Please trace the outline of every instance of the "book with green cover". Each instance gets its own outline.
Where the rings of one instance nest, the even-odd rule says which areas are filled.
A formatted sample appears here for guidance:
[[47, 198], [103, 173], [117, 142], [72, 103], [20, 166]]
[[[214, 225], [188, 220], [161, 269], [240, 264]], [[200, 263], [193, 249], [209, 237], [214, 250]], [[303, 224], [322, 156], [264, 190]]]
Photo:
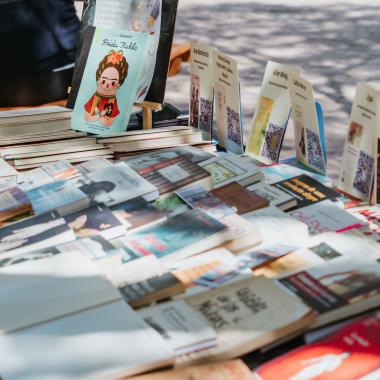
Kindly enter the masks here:
[[[82, 77], [75, 105], [71, 124], [72, 129], [102, 135], [120, 132], [126, 128], [133, 105], [137, 97], [140, 76], [143, 69], [142, 63], [146, 60], [149, 53], [149, 48], [152, 36], [147, 34], [115, 29], [105, 29], [97, 27], [94, 33], [86, 60], [78, 59], [79, 64], [73, 78]], [[83, 49], [83, 55], [87, 54], [87, 49]]]

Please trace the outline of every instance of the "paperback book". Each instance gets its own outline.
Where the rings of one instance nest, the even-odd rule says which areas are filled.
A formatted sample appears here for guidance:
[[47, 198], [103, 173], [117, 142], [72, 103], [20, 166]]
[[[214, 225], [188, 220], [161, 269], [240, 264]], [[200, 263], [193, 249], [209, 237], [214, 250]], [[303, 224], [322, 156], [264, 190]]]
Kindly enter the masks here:
[[190, 70], [190, 93], [189, 116], [189, 125], [195, 128], [198, 128], [205, 133], [208, 139], [211, 139], [213, 122], [214, 85], [213, 81], [214, 77], [213, 70], [213, 48], [207, 45], [199, 43], [193, 43], [191, 47]]
[[55, 211], [53, 212], [44, 214], [18, 222], [0, 229], [0, 259], [7, 258], [19, 254], [35, 250], [49, 247], [53, 245], [71, 241], [76, 239], [75, 235], [67, 225], [64, 219]]
[[75, 235], [79, 238], [94, 236], [99, 235], [108, 240], [116, 238], [125, 234], [126, 232], [126, 228], [107, 207], [101, 204], [98, 204], [75, 212], [65, 216], [64, 218], [69, 227], [74, 231]]
[[298, 74], [299, 70], [294, 69], [281, 64], [269, 61], [267, 64], [259, 96], [258, 103], [256, 107], [245, 153], [250, 155], [266, 164], [269, 164], [278, 162], [282, 144], [291, 110], [291, 102], [288, 85], [288, 73], [291, 72]]
[[129, 250], [134, 251], [143, 256], [152, 254], [161, 259], [171, 262], [188, 257], [196, 253], [210, 249], [224, 242], [227, 230], [225, 225], [210, 216], [201, 210], [193, 210], [171, 218], [155, 226], [147, 228], [143, 230], [127, 236], [121, 239], [123, 243]]
[[238, 75], [237, 61], [223, 53], [214, 49], [213, 55], [214, 90], [215, 94], [215, 107], [216, 121], [217, 139], [220, 146], [231, 152], [238, 154], [243, 153], [243, 141], [240, 87]]
[[121, 162], [111, 166], [90, 173], [85, 177], [80, 178], [77, 183], [78, 188], [87, 195], [92, 203], [102, 203], [109, 207], [121, 203], [139, 196], [143, 197], [150, 202], [158, 197], [158, 192], [157, 188], [140, 176], [125, 163]]
[[233, 182], [238, 182], [241, 186], [246, 186], [259, 181], [263, 178], [263, 176], [259, 169], [253, 164], [233, 153], [225, 153], [205, 161], [200, 162], [199, 165], [210, 173], [212, 177], [213, 188], [217, 188]]
[[372, 141], [377, 138], [377, 129], [380, 122], [379, 108], [380, 104], [380, 92], [365, 83], [359, 83], [357, 87], [355, 96], [351, 112], [349, 130], [346, 138], [338, 187], [343, 191], [359, 199], [369, 200], [371, 194], [375, 168], [375, 152], [377, 147]]
[[323, 118], [317, 115], [317, 107], [320, 115], [322, 111], [321, 107], [316, 105], [314, 98], [312, 84], [297, 74], [291, 73], [289, 79], [289, 88], [292, 106], [292, 112], [294, 124], [294, 130], [296, 154], [297, 162], [318, 173], [324, 175], [326, 174], [326, 153], [324, 137], [321, 133], [323, 130]]
[[[139, 79], [143, 70], [141, 62], [145, 62], [149, 53], [149, 47], [152, 42], [153, 37], [145, 33], [131, 32], [127, 30], [107, 29], [97, 27], [94, 32], [87, 58], [81, 67], [81, 61], [76, 65], [74, 76], [81, 77], [80, 87], [76, 98], [71, 125], [72, 129], [102, 135], [124, 131], [127, 127], [132, 107], [138, 95], [139, 85]], [[88, 27], [87, 32], [89, 33], [92, 27]], [[80, 54], [85, 54], [85, 50]]]
[[351, 380], [369, 380], [378, 378], [380, 374], [380, 313], [374, 313], [351, 323], [339, 329], [325, 338], [314, 343], [308, 344], [272, 360], [256, 369], [254, 375], [254, 380], [300, 379], [325, 379], [329, 378]]

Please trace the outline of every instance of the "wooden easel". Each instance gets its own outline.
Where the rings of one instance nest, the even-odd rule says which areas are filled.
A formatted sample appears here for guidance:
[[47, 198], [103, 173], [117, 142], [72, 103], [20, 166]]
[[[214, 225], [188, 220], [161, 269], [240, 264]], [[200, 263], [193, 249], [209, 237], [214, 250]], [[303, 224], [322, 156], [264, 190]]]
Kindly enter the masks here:
[[153, 119], [152, 112], [155, 111], [159, 111], [162, 109], [162, 105], [159, 103], [145, 101], [141, 103], [136, 103], [135, 106], [142, 108], [143, 114], [143, 128], [144, 130], [148, 129], [152, 129], [153, 125]]

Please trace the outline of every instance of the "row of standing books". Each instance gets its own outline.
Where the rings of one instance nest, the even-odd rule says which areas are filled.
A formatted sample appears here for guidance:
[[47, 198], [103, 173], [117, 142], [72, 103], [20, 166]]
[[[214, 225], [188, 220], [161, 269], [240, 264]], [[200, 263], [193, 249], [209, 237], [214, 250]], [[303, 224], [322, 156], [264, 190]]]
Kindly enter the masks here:
[[[363, 351], [369, 354], [378, 351], [378, 318], [376, 314], [354, 322], [324, 339], [336, 349], [322, 349], [324, 341], [306, 346], [261, 366], [256, 363], [251, 370], [241, 361], [221, 362], [248, 354], [259, 355], [271, 352], [296, 336], [312, 334], [335, 326], [337, 322], [369, 311], [379, 305], [380, 259], [376, 227], [377, 206], [348, 207], [352, 205], [347, 196], [333, 189], [327, 178], [286, 163], [259, 166], [250, 156], [231, 153], [212, 153], [207, 148], [188, 145], [173, 147], [153, 145], [155, 130], [109, 137], [113, 144], [127, 143], [150, 138], [145, 149], [129, 150], [116, 161], [101, 157], [75, 164], [63, 160], [44, 164], [36, 169], [14, 173], [7, 160], [1, 161], [8, 174], [0, 182], [0, 272], [2, 312], [0, 316], [0, 355], [4, 360], [0, 372], [3, 378], [71, 378], [131, 376], [172, 365], [184, 369], [145, 375], [140, 378], [179, 378], [216, 372], [235, 379], [254, 374], [260, 379], [273, 379], [281, 371], [281, 378], [297, 379], [336, 374], [336, 378], [358, 379], [380, 368], [377, 359], [359, 367], [357, 359]], [[176, 139], [194, 133], [182, 128], [169, 128], [159, 139], [165, 140], [171, 133]], [[334, 343], [349, 334], [353, 342]], [[106, 145], [107, 137], [99, 141]]]

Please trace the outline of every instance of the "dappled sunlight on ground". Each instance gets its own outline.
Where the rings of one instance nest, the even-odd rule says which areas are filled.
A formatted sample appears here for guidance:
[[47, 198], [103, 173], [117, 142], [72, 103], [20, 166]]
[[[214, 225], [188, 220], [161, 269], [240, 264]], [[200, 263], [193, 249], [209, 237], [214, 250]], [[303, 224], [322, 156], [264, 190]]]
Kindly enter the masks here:
[[[176, 30], [175, 41], [180, 42], [196, 40], [211, 44], [238, 59], [242, 90], [245, 136], [248, 132], [266, 63], [269, 59], [300, 68], [307, 79], [313, 83], [317, 99], [324, 105], [330, 176], [337, 178], [351, 106], [355, 91], [356, 82], [365, 81], [380, 89], [380, 29], [378, 25], [378, 16], [380, 12], [380, 2], [372, 1], [371, 6], [348, 3], [344, 4], [316, 5], [300, 6], [286, 5], [289, 1], [284, 1], [284, 5], [276, 5], [270, 0], [266, 2], [231, 2], [206, 0], [204, 4], [186, 2], [186, 7], [180, 8]], [[184, 64], [182, 71], [177, 76], [169, 78], [165, 100], [185, 109], [188, 103], [189, 73], [188, 64]], [[292, 149], [292, 131], [289, 127], [285, 140], [285, 155]]]

